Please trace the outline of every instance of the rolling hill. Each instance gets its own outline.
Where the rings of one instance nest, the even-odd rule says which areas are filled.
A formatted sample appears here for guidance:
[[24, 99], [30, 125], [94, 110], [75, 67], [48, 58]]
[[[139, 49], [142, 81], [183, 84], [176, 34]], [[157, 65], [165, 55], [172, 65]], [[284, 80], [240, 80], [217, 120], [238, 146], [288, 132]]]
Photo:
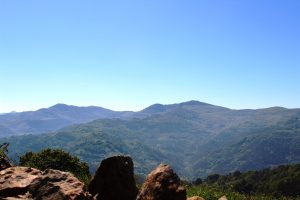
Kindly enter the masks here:
[[51, 133], [38, 135], [16, 136], [8, 138], [2, 138], [0, 142], [7, 141], [11, 143], [10, 155], [14, 156], [22, 154], [27, 151], [36, 151], [46, 147], [62, 148], [81, 158], [89, 163], [92, 171], [94, 170], [102, 159], [112, 154], [128, 154], [132, 156], [135, 163], [137, 173], [146, 174], [158, 164], [164, 162], [171, 164], [181, 177], [192, 179], [196, 177], [204, 177], [212, 173], [226, 173], [237, 170], [244, 171], [254, 169], [261, 169], [267, 167], [290, 163], [300, 162], [300, 109], [288, 109], [276, 107], [254, 110], [234, 110], [195, 101], [184, 102], [184, 103], [168, 105], [155, 104], [139, 112], [131, 113], [113, 118], [99, 119], [88, 123], [72, 125]]
[[84, 107], [71, 106], [63, 104], [57, 104], [51, 107], [40, 109], [36, 111], [18, 112], [9, 113], [0, 115], [0, 137], [3, 137], [15, 135], [34, 134], [38, 134], [55, 131], [59, 129], [69, 125], [89, 122], [97, 119], [106, 118], [117, 118], [131, 113], [133, 112], [118, 112], [103, 108], [94, 106]]

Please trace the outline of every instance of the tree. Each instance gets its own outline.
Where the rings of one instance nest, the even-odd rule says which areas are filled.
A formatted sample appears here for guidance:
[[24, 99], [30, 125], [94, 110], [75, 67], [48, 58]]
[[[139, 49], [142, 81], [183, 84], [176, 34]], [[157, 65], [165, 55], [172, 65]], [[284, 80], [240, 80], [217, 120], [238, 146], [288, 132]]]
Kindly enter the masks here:
[[0, 145], [0, 159], [8, 159], [8, 157], [7, 156], [9, 143], [4, 143]]
[[201, 185], [203, 182], [201, 178], [197, 178], [193, 183], [195, 185]]
[[9, 143], [4, 143], [0, 145], [0, 170], [2, 170], [12, 166], [10, 163], [9, 159], [7, 155], [8, 153], [8, 149]]
[[207, 176], [207, 177], [205, 181], [206, 183], [211, 184], [217, 182], [219, 180], [220, 176], [219, 174], [214, 174]]
[[80, 161], [80, 159], [60, 149], [50, 149], [48, 148], [36, 153], [32, 152], [28, 152], [24, 155], [20, 157], [20, 162], [18, 163], [22, 166], [24, 166], [36, 168], [40, 170], [53, 169], [70, 172], [80, 180], [85, 183], [87, 184], [89, 181], [91, 177], [87, 163]]

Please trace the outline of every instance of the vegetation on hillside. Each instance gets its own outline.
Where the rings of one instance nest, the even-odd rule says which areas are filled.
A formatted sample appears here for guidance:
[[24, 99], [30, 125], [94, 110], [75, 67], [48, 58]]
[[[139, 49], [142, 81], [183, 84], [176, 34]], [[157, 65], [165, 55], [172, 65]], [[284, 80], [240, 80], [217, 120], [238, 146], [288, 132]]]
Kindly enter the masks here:
[[297, 198], [295, 197], [300, 197], [300, 164], [293, 165], [285, 165], [274, 168], [267, 168], [262, 170], [256, 171], [250, 171], [243, 173], [236, 171], [232, 173], [225, 175], [214, 174], [210, 175], [204, 180], [198, 179], [193, 183], [199, 186], [194, 186], [189, 188], [190, 193], [198, 192], [205, 193], [206, 192], [211, 195], [214, 194], [220, 195], [224, 192], [231, 195], [254, 196], [259, 196], [268, 195], [276, 199], [280, 197], [287, 196]]
[[7, 153], [8, 155], [8, 149], [9, 143], [4, 143], [0, 145], [0, 160], [4, 159], [8, 160]]
[[88, 183], [91, 177], [87, 163], [80, 161], [78, 157], [72, 156], [68, 153], [60, 149], [45, 149], [41, 151], [36, 153], [31, 152], [27, 152], [27, 153], [20, 157], [20, 161], [19, 165], [24, 166], [36, 168], [41, 170], [52, 169], [53, 169], [70, 172], [74, 174], [77, 178], [85, 183]]
[[[268, 168], [256, 171], [254, 170], [242, 173], [238, 171], [225, 175], [215, 174], [211, 174], [204, 179], [198, 178], [191, 184], [186, 181], [182, 181], [186, 186], [188, 196], [200, 196], [207, 200], [216, 200], [225, 195], [227, 199], [242, 200], [271, 200], [275, 199], [282, 200], [300, 200], [300, 164], [296, 164], [294, 165], [284, 165], [274, 168]], [[24, 166], [33, 167], [42, 170], [49, 169], [54, 169], [71, 172], [80, 180], [87, 184], [91, 177], [87, 163], [80, 161], [80, 159], [60, 149], [51, 149], [47, 148], [39, 152], [28, 152], [20, 157], [19, 165]], [[0, 157], [5, 158], [7, 157], [7, 152], [8, 143], [3, 143], [0, 147]], [[140, 186], [142, 183], [142, 176], [138, 175], [134, 176]]]
[[192, 185], [186, 186], [187, 190], [187, 195], [188, 197], [195, 196], [199, 196], [205, 199], [206, 200], [217, 200], [221, 197], [225, 195], [228, 200], [299, 200], [300, 198], [300, 197], [291, 197], [279, 196], [275, 197], [271, 195], [259, 194], [250, 194], [252, 195], [247, 194], [243, 194], [230, 190], [226, 190], [222, 189], [216, 185], [211, 185], [203, 184], [201, 185]]
[[179, 175], [185, 179], [191, 180], [195, 177], [205, 177], [209, 174], [216, 173], [224, 174], [238, 170], [245, 171], [252, 169], [262, 169], [267, 167], [300, 162], [300, 109], [293, 109], [275, 108], [252, 110], [233, 110], [194, 101], [171, 105], [155, 105], [135, 114], [141, 114], [145, 117], [120, 119], [101, 119], [89, 123], [70, 126], [53, 133], [38, 135], [15, 136], [8, 138], [0, 138], [0, 143], [6, 141], [11, 144], [10, 157], [15, 159], [16, 155], [21, 155], [29, 151], [36, 152], [46, 148], [59, 148], [71, 153], [89, 164], [91, 172], [95, 171], [101, 160], [107, 157], [118, 154], [130, 155], [135, 161], [135, 170], [138, 174], [146, 175], [161, 162], [170, 164]]

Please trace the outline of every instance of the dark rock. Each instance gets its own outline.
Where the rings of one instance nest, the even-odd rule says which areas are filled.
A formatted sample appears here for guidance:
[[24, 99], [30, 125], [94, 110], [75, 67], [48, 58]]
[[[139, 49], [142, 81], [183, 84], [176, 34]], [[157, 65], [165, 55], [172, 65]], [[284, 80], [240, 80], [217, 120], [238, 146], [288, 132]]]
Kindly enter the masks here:
[[95, 175], [89, 185], [88, 190], [93, 196], [97, 195], [97, 199], [102, 200], [135, 200], [138, 193], [138, 190], [135, 183], [134, 177], [133, 166], [133, 162], [131, 158], [127, 156], [115, 156], [106, 159], [102, 161], [100, 166], [97, 170]]
[[0, 171], [0, 199], [23, 199], [48, 200], [52, 199], [59, 200], [86, 200], [91, 198], [84, 190], [84, 184], [82, 183], [70, 173], [66, 172], [62, 172], [58, 170], [47, 170], [44, 172], [33, 168], [23, 167], [11, 167], [4, 170]]
[[12, 167], [12, 166], [9, 161], [5, 158], [0, 158], [0, 171], [6, 169], [10, 167]]
[[174, 173], [171, 167], [167, 165], [163, 164], [161, 164], [154, 170], [148, 175], [146, 180], [142, 187], [142, 189], [137, 199], [138, 200], [186, 200], [186, 192], [185, 188], [181, 185], [180, 180], [176, 173]]
[[16, 197], [9, 197], [1, 198], [1, 200], [34, 200], [26, 195], [29, 195], [27, 194], [25, 195], [19, 195]]

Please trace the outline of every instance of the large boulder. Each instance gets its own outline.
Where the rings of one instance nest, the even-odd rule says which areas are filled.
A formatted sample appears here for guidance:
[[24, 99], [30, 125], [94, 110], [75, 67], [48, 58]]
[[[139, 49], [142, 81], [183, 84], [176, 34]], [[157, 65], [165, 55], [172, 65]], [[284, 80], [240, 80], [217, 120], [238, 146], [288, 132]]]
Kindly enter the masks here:
[[100, 166], [97, 170], [95, 175], [91, 181], [88, 188], [89, 192], [99, 200], [135, 200], [138, 193], [138, 190], [135, 183], [134, 176], [133, 162], [131, 158], [127, 156], [115, 156], [106, 159], [101, 162]]
[[15, 197], [19, 195], [23, 195], [27, 192], [30, 185], [36, 178], [41, 175], [41, 171], [33, 168], [23, 167], [11, 167], [4, 170], [0, 171], [0, 199], [6, 197]]
[[24, 199], [48, 200], [52, 199], [59, 200], [64, 200], [68, 199], [73, 200], [86, 200], [91, 198], [84, 190], [84, 184], [82, 183], [70, 173], [66, 172], [62, 172], [58, 170], [47, 170], [43, 172], [39, 170], [33, 168], [23, 167], [11, 167], [4, 170], [0, 171], [0, 199]]
[[89, 199], [89, 194], [84, 191], [84, 184], [81, 182], [69, 172], [64, 172], [57, 170], [50, 169], [46, 170], [31, 183], [29, 187], [29, 192], [32, 198], [38, 200], [63, 200], [67, 199], [72, 200], [84, 200]]
[[138, 200], [186, 200], [186, 192], [185, 188], [181, 185], [179, 177], [177, 175], [172, 169], [169, 165], [161, 164], [159, 166], [148, 175], [146, 180], [142, 187], [142, 189], [137, 199]]

